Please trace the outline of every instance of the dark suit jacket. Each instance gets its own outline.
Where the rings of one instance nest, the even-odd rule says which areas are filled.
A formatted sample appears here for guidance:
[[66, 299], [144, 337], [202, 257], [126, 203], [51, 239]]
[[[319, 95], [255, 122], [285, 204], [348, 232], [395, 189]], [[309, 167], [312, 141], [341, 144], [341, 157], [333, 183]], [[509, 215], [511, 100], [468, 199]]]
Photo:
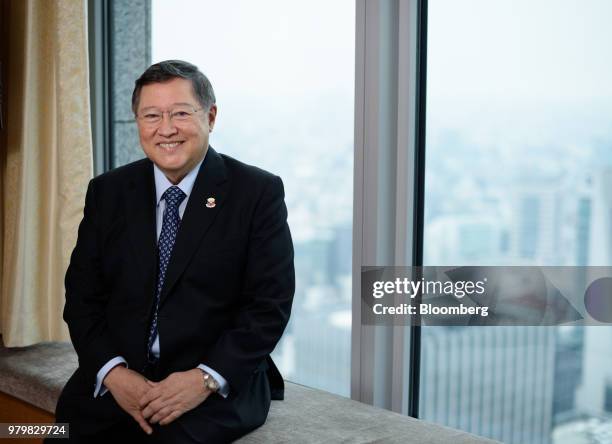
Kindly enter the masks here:
[[[196, 437], [203, 420], [246, 432], [264, 422], [271, 398], [282, 398], [283, 382], [269, 355], [279, 340], [288, 321], [295, 287], [292, 242], [288, 226], [283, 187], [279, 177], [215, 152], [210, 146], [197, 177], [180, 225], [161, 295], [159, 312], [160, 356], [159, 367], [164, 377], [173, 372], [192, 369], [202, 362], [219, 373], [229, 382], [230, 394], [226, 400], [215, 394], [178, 420]], [[124, 416], [110, 393], [94, 399], [93, 392], [97, 371], [114, 356], [123, 356], [131, 369], [139, 371], [145, 367], [147, 340], [154, 302], [157, 265], [155, 188], [152, 161], [144, 159], [101, 175], [90, 182], [78, 238], [66, 276], [66, 302], [64, 314], [79, 361], [79, 367], [67, 384], [58, 403], [58, 415], [86, 433], [106, 428]], [[206, 203], [208, 197], [215, 198], [215, 208], [207, 208]]]

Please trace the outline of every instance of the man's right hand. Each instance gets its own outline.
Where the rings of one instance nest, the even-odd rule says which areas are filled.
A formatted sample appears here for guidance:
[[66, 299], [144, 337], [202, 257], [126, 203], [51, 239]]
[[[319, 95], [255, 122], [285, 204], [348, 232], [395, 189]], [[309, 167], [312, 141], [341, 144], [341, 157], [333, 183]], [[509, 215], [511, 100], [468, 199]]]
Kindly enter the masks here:
[[152, 434], [152, 428], [145, 419], [139, 406], [139, 401], [151, 387], [147, 382], [144, 376], [122, 365], [118, 365], [109, 371], [104, 379], [103, 383], [108, 389], [120, 407], [136, 420], [136, 421], [147, 434]]

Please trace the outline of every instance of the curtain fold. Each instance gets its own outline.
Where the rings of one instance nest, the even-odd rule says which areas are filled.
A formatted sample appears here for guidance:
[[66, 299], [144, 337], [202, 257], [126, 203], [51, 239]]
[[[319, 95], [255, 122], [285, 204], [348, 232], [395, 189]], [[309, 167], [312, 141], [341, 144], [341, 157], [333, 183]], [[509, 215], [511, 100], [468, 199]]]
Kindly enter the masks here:
[[93, 168], [89, 99], [86, 0], [11, 0], [9, 5], [8, 128], [3, 194], [3, 244], [0, 304], [0, 321], [4, 345], [9, 346], [24, 346], [43, 341], [70, 339], [62, 318], [64, 299], [63, 280], [81, 217], [87, 183], [92, 176]]

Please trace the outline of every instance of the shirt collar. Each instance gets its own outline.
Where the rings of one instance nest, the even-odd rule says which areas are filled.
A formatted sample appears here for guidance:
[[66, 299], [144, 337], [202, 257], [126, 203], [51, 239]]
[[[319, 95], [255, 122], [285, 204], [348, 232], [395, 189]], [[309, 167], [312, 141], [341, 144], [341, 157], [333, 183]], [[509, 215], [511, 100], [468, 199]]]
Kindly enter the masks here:
[[[159, 205], [162, 197], [166, 190], [173, 185], [155, 163], [154, 165], [154, 173], [156, 192], [156, 204]], [[186, 194], [186, 201], [192, 190], [199, 170], [202, 164], [204, 159], [203, 159], [176, 185]]]

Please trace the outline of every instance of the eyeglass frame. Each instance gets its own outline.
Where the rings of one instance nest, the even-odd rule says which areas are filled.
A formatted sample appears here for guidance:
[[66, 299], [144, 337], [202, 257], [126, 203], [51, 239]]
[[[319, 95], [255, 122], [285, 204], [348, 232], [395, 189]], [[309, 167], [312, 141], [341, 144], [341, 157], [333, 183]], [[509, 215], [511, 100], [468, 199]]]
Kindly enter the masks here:
[[[170, 122], [172, 122], [174, 117], [173, 114], [176, 110], [174, 108], [169, 110], [159, 110], [161, 115], [158, 121], [152, 122], [147, 122], [144, 120], [144, 116], [137, 114], [135, 120], [141, 122], [146, 125], [153, 126], [157, 126], [163, 122], [164, 114], [168, 114]], [[184, 121], [188, 121], [193, 115], [199, 112], [205, 110], [209, 112], [210, 108], [204, 107], [200, 108], [196, 108], [191, 105], [183, 105], [189, 107], [193, 109], [193, 111], [187, 117]]]

